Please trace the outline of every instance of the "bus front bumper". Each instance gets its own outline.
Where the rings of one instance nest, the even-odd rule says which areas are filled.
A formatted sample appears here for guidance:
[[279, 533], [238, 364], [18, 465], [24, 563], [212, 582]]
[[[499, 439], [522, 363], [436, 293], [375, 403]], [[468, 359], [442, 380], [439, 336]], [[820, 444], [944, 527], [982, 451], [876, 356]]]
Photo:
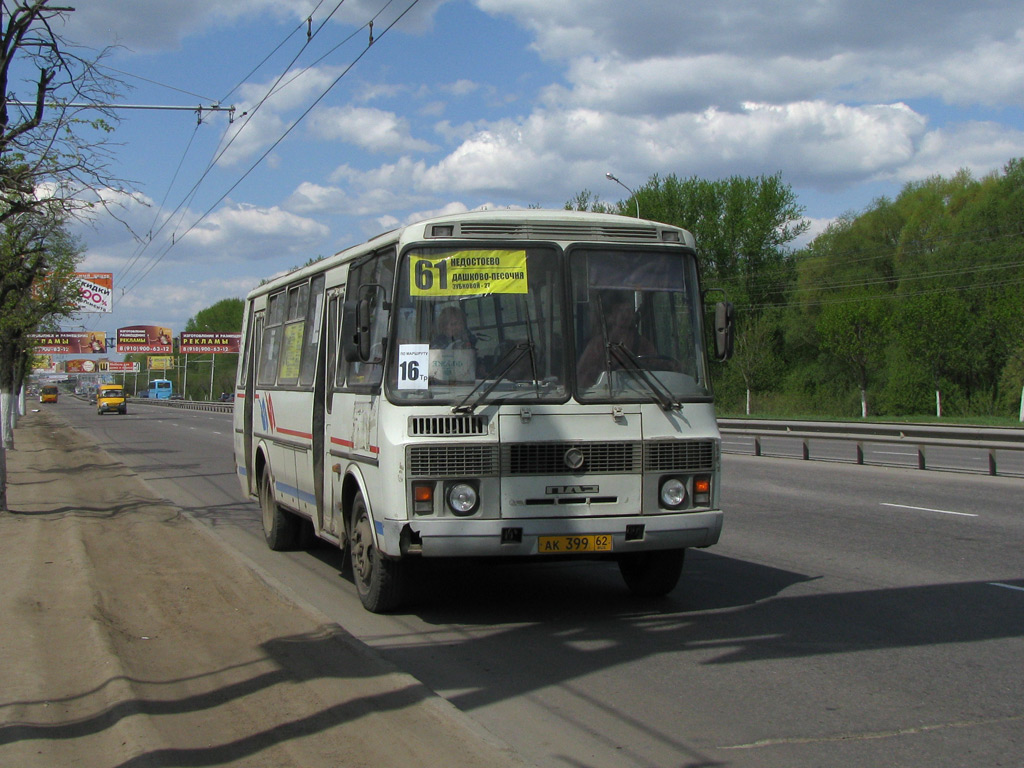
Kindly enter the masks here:
[[[611, 547], [599, 554], [610, 555], [634, 552], [711, 546], [719, 541], [724, 516], [720, 509], [697, 512], [643, 516], [540, 519], [532, 518], [488, 519], [445, 518], [403, 521], [387, 520], [377, 523], [378, 545], [385, 554], [396, 556], [415, 553], [427, 557], [515, 557], [546, 556], [539, 544], [542, 537], [611, 537]], [[577, 550], [569, 554], [595, 554], [587, 550]]]

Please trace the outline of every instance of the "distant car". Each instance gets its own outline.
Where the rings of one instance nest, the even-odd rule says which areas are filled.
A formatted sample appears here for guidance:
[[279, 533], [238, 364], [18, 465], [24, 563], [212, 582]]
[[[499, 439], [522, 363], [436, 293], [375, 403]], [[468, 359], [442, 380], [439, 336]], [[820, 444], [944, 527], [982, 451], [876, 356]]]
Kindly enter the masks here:
[[225, 393], [227, 392], [221, 394], [220, 399], [221, 402], [232, 402], [235, 397], [233, 393]]
[[184, 396], [180, 394], [173, 394], [167, 399], [174, 400], [184, 400]]
[[98, 416], [108, 412], [116, 412], [123, 415], [127, 413], [127, 396], [121, 385], [102, 385], [96, 397], [97, 410]]

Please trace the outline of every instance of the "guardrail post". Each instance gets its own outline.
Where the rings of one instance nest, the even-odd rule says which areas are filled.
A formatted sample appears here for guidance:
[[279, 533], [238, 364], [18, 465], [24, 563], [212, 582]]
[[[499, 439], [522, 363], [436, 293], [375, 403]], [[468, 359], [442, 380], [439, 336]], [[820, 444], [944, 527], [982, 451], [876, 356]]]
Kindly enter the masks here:
[[918, 468], [922, 470], [926, 469], [926, 465], [925, 452], [923, 446], [918, 445], [917, 449], [918, 461]]
[[864, 464], [864, 456], [863, 443], [857, 441], [856, 446], [856, 462], [859, 466]]
[[989, 475], [993, 476], [997, 475], [997, 470], [995, 450], [990, 448], [988, 455]]
[[802, 442], [802, 456], [803, 460], [809, 460], [810, 455], [809, 448], [809, 441], [805, 438]]
[[754, 441], [754, 456], [760, 457], [762, 454], [761, 443], [760, 438], [755, 436]]

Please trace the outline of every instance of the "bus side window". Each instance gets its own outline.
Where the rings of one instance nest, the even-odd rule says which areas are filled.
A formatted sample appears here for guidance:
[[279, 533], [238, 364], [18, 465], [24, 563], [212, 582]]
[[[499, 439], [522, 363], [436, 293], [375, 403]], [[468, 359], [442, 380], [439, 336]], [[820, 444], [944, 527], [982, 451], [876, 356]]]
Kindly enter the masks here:
[[284, 300], [286, 295], [283, 291], [269, 297], [258, 366], [257, 382], [259, 386], [274, 386], [276, 381], [281, 340], [283, 333], [282, 322], [284, 318]]
[[[342, 324], [341, 354], [338, 361], [338, 385], [348, 388], [373, 391], [380, 387], [383, 375], [383, 356], [394, 281], [394, 263], [396, 256], [394, 249], [389, 249], [350, 269], [346, 291]], [[362, 362], [354, 353], [357, 306], [363, 296], [371, 297], [369, 325], [371, 357], [371, 362]], [[362, 291], [363, 286], [380, 286], [378, 290]]]
[[321, 274], [313, 277], [310, 288], [308, 306], [305, 319], [305, 331], [302, 349], [299, 382], [300, 386], [311, 386], [315, 376], [317, 357], [320, 341], [320, 322], [323, 300], [325, 281], [325, 276]]

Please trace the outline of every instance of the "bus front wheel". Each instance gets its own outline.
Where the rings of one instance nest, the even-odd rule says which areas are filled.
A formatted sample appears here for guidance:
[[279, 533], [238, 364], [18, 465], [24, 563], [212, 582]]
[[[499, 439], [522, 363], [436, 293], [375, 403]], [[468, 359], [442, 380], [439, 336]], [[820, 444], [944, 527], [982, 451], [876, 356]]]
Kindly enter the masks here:
[[281, 551], [295, 548], [298, 537], [300, 520], [280, 507], [276, 502], [269, 466], [264, 466], [259, 489], [259, 498], [262, 514], [262, 521], [265, 538], [270, 549], [274, 551]]
[[675, 588], [682, 574], [686, 549], [680, 549], [639, 552], [621, 555], [618, 560], [620, 572], [627, 586], [633, 594], [643, 597], [658, 597], [666, 595]]
[[382, 613], [393, 610], [403, 602], [405, 588], [404, 563], [381, 554], [375, 545], [372, 528], [373, 524], [361, 494], [357, 494], [353, 502], [350, 533], [348, 544], [349, 548], [354, 582], [361, 602], [366, 609], [375, 613]]

